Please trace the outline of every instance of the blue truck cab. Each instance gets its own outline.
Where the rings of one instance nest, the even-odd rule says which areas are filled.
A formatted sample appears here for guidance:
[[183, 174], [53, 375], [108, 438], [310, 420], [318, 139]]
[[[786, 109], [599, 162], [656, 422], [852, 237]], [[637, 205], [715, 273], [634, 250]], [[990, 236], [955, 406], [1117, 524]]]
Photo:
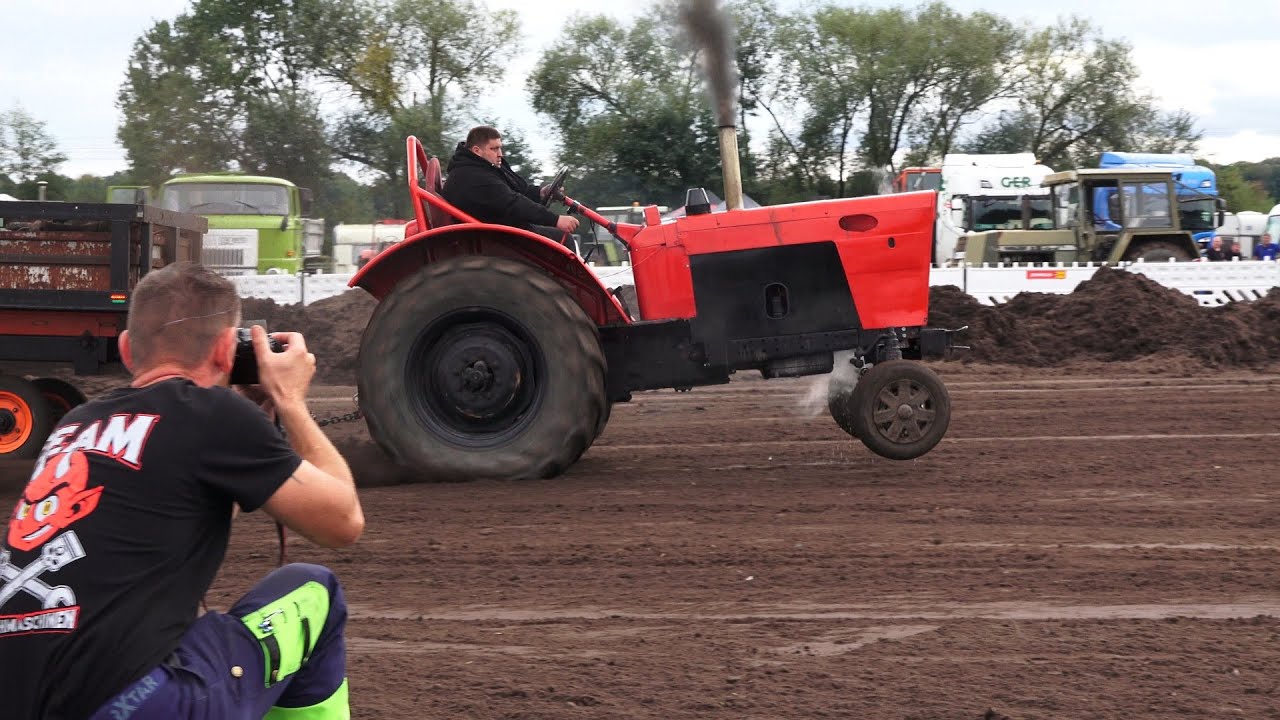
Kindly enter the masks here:
[[[1198, 165], [1190, 154], [1113, 152], [1103, 152], [1100, 158], [1098, 168], [1135, 168], [1168, 170], [1172, 172], [1182, 227], [1192, 232], [1195, 240], [1202, 247], [1206, 246], [1217, 230], [1216, 216], [1222, 202], [1218, 195], [1215, 173], [1211, 168]], [[1098, 189], [1093, 199], [1094, 215], [1103, 230], [1119, 229], [1119, 224], [1111, 220], [1118, 200], [1113, 189]]]

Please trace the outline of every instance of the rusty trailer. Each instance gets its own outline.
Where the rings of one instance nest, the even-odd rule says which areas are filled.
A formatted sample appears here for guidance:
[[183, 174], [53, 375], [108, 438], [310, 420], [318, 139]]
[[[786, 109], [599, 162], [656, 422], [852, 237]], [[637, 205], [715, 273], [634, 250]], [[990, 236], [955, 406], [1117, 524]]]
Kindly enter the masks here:
[[56, 378], [29, 376], [32, 368], [70, 366], [77, 375], [95, 374], [120, 360], [116, 339], [125, 326], [130, 292], [147, 272], [183, 260], [199, 261], [207, 219], [145, 205], [125, 204], [9, 201], [0, 203], [0, 457], [32, 457], [58, 418], [85, 397], [70, 383]]

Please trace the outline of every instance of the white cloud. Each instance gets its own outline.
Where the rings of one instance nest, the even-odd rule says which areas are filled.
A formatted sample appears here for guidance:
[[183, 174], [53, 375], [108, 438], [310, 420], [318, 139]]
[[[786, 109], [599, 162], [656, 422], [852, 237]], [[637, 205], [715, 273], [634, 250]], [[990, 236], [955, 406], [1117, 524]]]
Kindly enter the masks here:
[[1201, 144], [1201, 155], [1215, 163], [1232, 163], [1240, 161], [1256, 161], [1269, 158], [1280, 157], [1280, 134], [1263, 134], [1253, 130], [1243, 130], [1227, 136], [1219, 137], [1206, 137]]

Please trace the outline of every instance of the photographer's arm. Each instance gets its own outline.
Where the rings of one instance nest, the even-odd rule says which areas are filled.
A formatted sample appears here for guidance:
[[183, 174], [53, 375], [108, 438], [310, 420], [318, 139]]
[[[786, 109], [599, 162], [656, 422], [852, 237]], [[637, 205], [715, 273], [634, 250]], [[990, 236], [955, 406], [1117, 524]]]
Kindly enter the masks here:
[[274, 354], [268, 349], [265, 331], [255, 325], [253, 333], [261, 387], [272, 399], [277, 417], [291, 445], [303, 461], [291, 477], [283, 483], [262, 507], [267, 513], [288, 527], [314, 542], [325, 547], [340, 547], [354, 542], [364, 530], [364, 516], [348, 464], [311, 417], [305, 402], [306, 392], [315, 370], [315, 357], [307, 351], [302, 335], [294, 333], [277, 333], [275, 337], [286, 345], [284, 352]]
[[313, 542], [324, 547], [341, 547], [355, 542], [363, 531], [364, 519], [352, 475], [345, 461], [314, 421], [304, 403], [275, 409], [291, 445], [304, 461], [262, 507], [268, 514]]

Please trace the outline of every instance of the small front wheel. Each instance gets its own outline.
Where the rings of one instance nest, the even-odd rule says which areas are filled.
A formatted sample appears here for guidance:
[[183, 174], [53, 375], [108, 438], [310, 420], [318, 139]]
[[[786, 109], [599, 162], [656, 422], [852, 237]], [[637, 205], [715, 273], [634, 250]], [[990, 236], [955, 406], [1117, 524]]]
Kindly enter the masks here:
[[854, 418], [856, 414], [854, 397], [858, 382], [860, 370], [849, 362], [841, 359], [838, 354], [835, 365], [828, 378], [828, 388], [827, 397], [829, 413], [841, 429], [857, 438]]
[[890, 459], [904, 460], [917, 458], [930, 451], [942, 439], [949, 425], [950, 413], [950, 396], [937, 374], [916, 362], [905, 360], [892, 360], [875, 365], [860, 377], [850, 400], [853, 407], [851, 433], [877, 454]]

